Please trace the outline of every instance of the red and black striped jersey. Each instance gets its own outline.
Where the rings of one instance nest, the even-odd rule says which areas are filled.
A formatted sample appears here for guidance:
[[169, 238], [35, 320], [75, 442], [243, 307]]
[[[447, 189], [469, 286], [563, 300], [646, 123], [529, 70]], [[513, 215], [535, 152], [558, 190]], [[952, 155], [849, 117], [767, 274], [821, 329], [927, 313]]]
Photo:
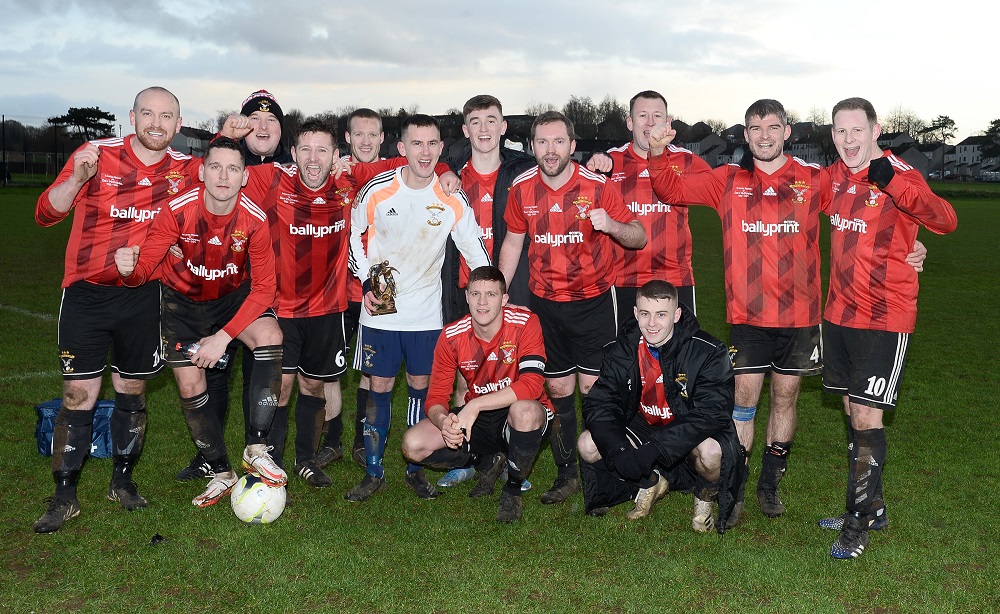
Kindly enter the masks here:
[[507, 306], [503, 308], [501, 328], [491, 340], [485, 341], [475, 335], [471, 314], [467, 315], [444, 328], [435, 347], [433, 365], [425, 406], [429, 408], [435, 405], [450, 406], [456, 372], [460, 373], [469, 386], [464, 403], [483, 395], [510, 387], [519, 400], [539, 400], [550, 414], [554, 411], [544, 391], [544, 366], [546, 358], [540, 324], [537, 316], [525, 308]]
[[824, 316], [830, 322], [852, 328], [907, 333], [914, 331], [917, 313], [918, 273], [905, 259], [911, 251], [920, 225], [938, 234], [951, 233], [957, 226], [957, 219], [951, 204], [933, 193], [920, 172], [893, 155], [888, 155], [895, 176], [883, 191], [868, 181], [868, 168], [853, 174], [841, 160], [828, 168], [831, 180], [828, 212], [831, 217], [831, 253], [829, 291]]
[[[159, 263], [163, 283], [194, 301], [210, 301], [229, 294], [249, 279], [252, 290], [238, 312], [222, 329], [234, 338], [248, 325], [273, 305], [276, 296], [275, 263], [267, 216], [259, 206], [241, 192], [231, 212], [221, 216], [210, 213], [205, 206], [203, 185], [192, 189], [171, 200], [166, 208], [155, 219], [148, 235], [141, 244], [139, 259], [134, 272], [123, 280], [126, 286], [137, 286], [146, 282]], [[179, 259], [167, 252], [173, 244], [178, 244], [184, 254]]]
[[[150, 166], [144, 165], [134, 153], [132, 142], [133, 136], [92, 141], [99, 149], [96, 174], [78, 191], [70, 210], [76, 209], [65, 257], [63, 288], [82, 280], [101, 285], [123, 285], [113, 259], [118, 248], [142, 243], [164, 203], [196, 182], [201, 161], [168, 148], [162, 160]], [[36, 207], [36, 222], [42, 226], [54, 225], [69, 215], [55, 210], [49, 200], [49, 192], [73, 174], [73, 160], [71, 156], [53, 184], [39, 197]]]
[[[487, 252], [493, 254], [494, 243], [493, 220], [493, 197], [499, 169], [485, 175], [477, 173], [470, 159], [461, 170], [462, 188], [466, 195], [479, 225]], [[470, 270], [464, 258], [460, 255], [459, 280], [459, 287], [466, 288]]]
[[[614, 164], [611, 180], [619, 185], [623, 201], [645, 228], [648, 241], [643, 249], [637, 250], [626, 249], [615, 243], [620, 263], [618, 270], [618, 286], [637, 288], [654, 279], [663, 279], [677, 286], [693, 286], [695, 282], [692, 265], [692, 238], [688, 222], [688, 207], [675, 207], [662, 201], [654, 194], [650, 180], [647, 160], [634, 152], [631, 142], [620, 147], [607, 150]], [[705, 172], [711, 168], [705, 161], [687, 150], [671, 147], [681, 154], [671, 169], [678, 173]]]
[[268, 216], [272, 241], [276, 258], [277, 292], [276, 313], [281, 318], [303, 318], [342, 312], [347, 309], [348, 258], [351, 204], [356, 192], [354, 179], [347, 174], [336, 180], [332, 174], [323, 186], [313, 191], [299, 179], [297, 166], [284, 167], [276, 163], [249, 167], [250, 177], [244, 193], [262, 206]]
[[571, 163], [574, 169], [572, 178], [558, 190], [553, 190], [542, 180], [537, 166], [519, 175], [512, 184], [504, 217], [510, 233], [526, 234], [525, 240], [529, 242], [528, 253], [529, 271], [528, 288], [536, 296], [559, 302], [566, 302], [599, 296], [610, 289], [616, 280], [616, 257], [615, 242], [609, 235], [594, 229], [589, 219], [589, 212], [594, 209], [604, 209], [612, 219], [622, 223], [632, 222], [636, 218], [625, 207], [620, 193], [615, 184], [575, 163]]
[[821, 296], [819, 238], [819, 220], [826, 176], [819, 166], [788, 156], [783, 166], [771, 176], [757, 168], [750, 173], [734, 163], [705, 172], [678, 174], [671, 169], [683, 161], [683, 154], [668, 150], [665, 155], [650, 157], [649, 166], [654, 191], [662, 200], [673, 203], [705, 204], [716, 209], [722, 221], [727, 312], [727, 320], [732, 324], [746, 324], [763, 327], [803, 327], [819, 325], [821, 317]]

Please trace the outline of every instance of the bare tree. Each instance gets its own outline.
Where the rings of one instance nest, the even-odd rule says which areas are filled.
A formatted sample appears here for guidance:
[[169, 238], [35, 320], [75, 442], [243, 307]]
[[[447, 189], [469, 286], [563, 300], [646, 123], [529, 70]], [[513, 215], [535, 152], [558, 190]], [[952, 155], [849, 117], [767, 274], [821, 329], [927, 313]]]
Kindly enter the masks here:
[[895, 133], [899, 132], [908, 134], [916, 140], [917, 136], [927, 127], [927, 123], [916, 115], [912, 109], [898, 105], [891, 109], [881, 122], [884, 133]]
[[598, 111], [597, 107], [589, 96], [579, 97], [572, 95], [569, 100], [563, 108], [562, 112], [577, 126], [589, 126], [596, 125], [598, 118]]
[[723, 132], [729, 127], [725, 121], [720, 119], [709, 119], [702, 122], [710, 127], [713, 133], [717, 134], [721, 134]]
[[830, 122], [829, 117], [826, 110], [818, 107], [812, 107], [810, 110], [806, 120], [818, 126], [828, 125]]
[[524, 115], [537, 116], [545, 112], [557, 110], [556, 106], [547, 102], [534, 102], [534, 101], [527, 104], [524, 110]]

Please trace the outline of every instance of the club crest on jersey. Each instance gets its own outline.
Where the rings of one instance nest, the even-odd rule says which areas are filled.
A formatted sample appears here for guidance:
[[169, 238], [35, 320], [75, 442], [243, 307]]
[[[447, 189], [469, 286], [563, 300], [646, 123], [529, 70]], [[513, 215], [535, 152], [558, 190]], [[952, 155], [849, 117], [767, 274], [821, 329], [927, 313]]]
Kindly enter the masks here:
[[[680, 167], [676, 165], [670, 165], [669, 170], [673, 171], [678, 175], [682, 175], [682, 171]], [[641, 176], [649, 177], [648, 169], [642, 172], [644, 173], [639, 175]]]
[[73, 373], [75, 369], [73, 368], [72, 363], [73, 359], [75, 359], [75, 355], [67, 351], [62, 351], [60, 354], [60, 360], [62, 367], [62, 371], [64, 374]]
[[789, 186], [795, 194], [794, 202], [798, 203], [802, 203], [806, 201], [805, 193], [810, 187], [810, 185], [802, 181], [797, 181]]
[[688, 398], [688, 393], [687, 388], [688, 380], [685, 373], [679, 373], [675, 380], [678, 387], [680, 396], [684, 398]]
[[436, 227], [442, 224], [440, 217], [445, 210], [444, 206], [439, 203], [435, 203], [426, 207], [430, 217], [427, 221], [427, 224]]
[[168, 194], [172, 195], [177, 194], [184, 179], [184, 175], [176, 171], [172, 171], [165, 176], [169, 184]]
[[238, 230], [231, 234], [232, 243], [231, 248], [232, 251], [238, 253], [244, 251], [247, 239], [247, 235], [243, 232]]
[[516, 344], [512, 342], [505, 342], [499, 346], [504, 356], [503, 361], [504, 364], [513, 364], [515, 361]]
[[339, 197], [342, 202], [343, 206], [350, 206], [352, 203], [350, 196], [351, 188], [347, 187], [336, 190], [335, 194]]
[[577, 207], [578, 211], [576, 215], [575, 214], [576, 219], [581, 220], [587, 219], [589, 210], [593, 205], [593, 201], [586, 197], [580, 197], [574, 199], [573, 204]]
[[878, 207], [878, 200], [882, 193], [875, 185], [871, 185], [869, 190], [870, 194], [868, 199], [865, 202], [866, 206], [871, 207]]

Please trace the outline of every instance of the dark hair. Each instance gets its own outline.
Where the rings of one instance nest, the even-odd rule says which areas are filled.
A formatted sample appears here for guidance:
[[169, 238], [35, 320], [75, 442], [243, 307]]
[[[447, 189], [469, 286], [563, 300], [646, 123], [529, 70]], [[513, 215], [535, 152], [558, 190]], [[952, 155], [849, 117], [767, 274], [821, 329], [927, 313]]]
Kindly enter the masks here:
[[380, 132], [382, 127], [382, 118], [377, 112], [369, 108], [363, 108], [354, 109], [347, 117], [347, 132], [350, 133], [352, 120], [356, 119], [372, 119], [379, 122]]
[[312, 120], [304, 122], [297, 128], [295, 141], [297, 145], [299, 139], [303, 134], [310, 133], [324, 133], [330, 135], [335, 147], [337, 141], [334, 127], [324, 121], [316, 120]]
[[530, 134], [532, 140], [534, 140], [536, 134], [536, 130], [538, 126], [559, 122], [563, 122], [566, 127], [569, 138], [575, 140], [576, 136], [573, 123], [567, 116], [560, 112], [556, 111], [546, 111], [536, 117], [531, 127]]
[[678, 299], [678, 295], [676, 287], [667, 281], [661, 280], [653, 280], [646, 283], [639, 288], [637, 292], [637, 299], [640, 297], [652, 300], [670, 300], [677, 304]]
[[762, 99], [753, 103], [747, 110], [745, 116], [745, 125], [749, 125], [751, 118], [760, 118], [762, 119], [768, 115], [773, 114], [777, 116], [783, 126], [788, 125], [788, 116], [782, 104], [776, 100], [770, 99]]
[[210, 142], [205, 151], [205, 159], [207, 159], [211, 151], [215, 149], [226, 149], [235, 151], [239, 153], [241, 162], [245, 167], [246, 163], [243, 150], [238, 142], [230, 138], [223, 136], [219, 136]]
[[506, 280], [502, 272], [497, 267], [490, 265], [485, 265], [472, 270], [469, 275], [467, 287], [471, 286], [473, 282], [480, 281], [499, 282], [502, 294], [507, 294], [507, 285]]
[[400, 127], [400, 135], [405, 134], [410, 127], [433, 127], [437, 129], [440, 136], [440, 126], [438, 121], [432, 116], [424, 114], [413, 114], [404, 119]]
[[632, 114], [636, 100], [641, 99], [658, 99], [662, 101], [666, 109], [668, 106], [667, 102], [663, 95], [653, 90], [646, 90], [638, 93], [630, 99], [629, 106], [629, 116]]
[[846, 111], [859, 110], [864, 111], [870, 126], [873, 127], [878, 121], [876, 112], [872, 104], [866, 99], [858, 97], [853, 97], [842, 100], [833, 107], [831, 118], [835, 118], [836, 114], [841, 111]]
[[494, 106], [500, 111], [501, 117], [503, 113], [500, 101], [492, 95], [483, 94], [474, 96], [467, 101], [463, 107], [463, 118], [467, 118], [469, 114], [474, 111], [487, 109]]

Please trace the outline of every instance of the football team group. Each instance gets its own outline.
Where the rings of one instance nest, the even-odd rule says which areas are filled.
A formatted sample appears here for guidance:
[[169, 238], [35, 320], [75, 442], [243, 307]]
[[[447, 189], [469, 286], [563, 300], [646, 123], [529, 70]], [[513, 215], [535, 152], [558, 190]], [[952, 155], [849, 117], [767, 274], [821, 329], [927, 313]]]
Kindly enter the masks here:
[[[772, 519], [785, 511], [778, 489], [792, 449], [801, 377], [822, 374], [824, 390], [843, 397], [848, 445], [846, 510], [818, 524], [840, 532], [829, 552], [834, 558], [856, 558], [888, 520], [881, 482], [887, 449], [882, 416], [894, 408], [916, 313], [918, 277], [926, 251], [916, 238], [920, 225], [940, 235], [956, 229], [955, 210], [931, 191], [920, 172], [878, 146], [881, 128], [869, 101], [849, 97], [833, 107], [832, 137], [840, 159], [826, 169], [783, 153], [792, 128], [779, 101], [759, 99], [745, 111], [746, 153], [738, 163], [713, 168], [677, 145], [663, 95], [643, 90], [629, 101], [630, 142], [577, 164], [573, 123], [560, 112], [543, 112], [531, 126], [531, 155], [503, 146], [506, 127], [500, 101], [488, 95], [473, 96], [462, 110], [468, 145], [446, 159], [439, 124], [430, 115], [410, 115], [400, 124], [399, 157], [381, 159], [382, 123], [377, 112], [358, 108], [346, 121], [350, 154], [340, 158], [334, 126], [307, 120], [284, 146], [281, 107], [269, 91], [253, 92], [197, 159], [169, 148], [181, 125], [180, 102], [168, 90], [155, 86], [138, 93], [129, 117], [136, 134], [84, 143], [36, 203], [39, 225], [55, 225], [76, 209], [66, 257], [57, 340], [65, 390], [53, 437], [54, 496], [33, 530], [50, 534], [81, 512], [76, 492], [110, 349], [113, 467], [108, 496], [129, 511], [148, 506], [132, 477], [143, 448], [146, 423], [145, 385], [167, 365], [172, 368], [195, 456], [176, 478], [208, 482], [191, 503], [203, 508], [219, 502], [239, 481], [224, 440], [234, 353], [240, 351], [245, 438], [241, 467], [273, 487], [286, 485], [285, 448], [290, 419], [295, 423], [293, 472], [313, 488], [333, 485], [323, 467], [344, 457], [341, 378], [353, 343], [353, 367], [360, 372], [351, 456], [365, 473], [344, 498], [361, 503], [387, 488], [383, 466], [396, 379], [403, 364], [408, 396], [404, 483], [420, 498], [433, 499], [441, 488], [474, 478], [469, 496], [492, 496], [499, 480], [498, 522], [519, 520], [529, 476], [542, 446], [550, 445], [558, 476], [539, 501], [558, 505], [581, 491], [587, 515], [601, 516], [620, 503], [634, 501], [628, 519], [644, 518], [668, 491], [693, 493], [692, 529], [702, 533], [736, 527], [744, 510], [758, 399], [768, 376], [770, 405], [756, 487], [759, 510]], [[710, 205], [721, 218], [729, 344], [700, 329], [697, 314], [687, 205]], [[831, 217], [830, 279], [826, 306], [821, 309], [820, 214]], [[426, 467], [448, 471], [434, 487]], [[582, 432], [577, 423], [577, 390], [582, 398]]]

